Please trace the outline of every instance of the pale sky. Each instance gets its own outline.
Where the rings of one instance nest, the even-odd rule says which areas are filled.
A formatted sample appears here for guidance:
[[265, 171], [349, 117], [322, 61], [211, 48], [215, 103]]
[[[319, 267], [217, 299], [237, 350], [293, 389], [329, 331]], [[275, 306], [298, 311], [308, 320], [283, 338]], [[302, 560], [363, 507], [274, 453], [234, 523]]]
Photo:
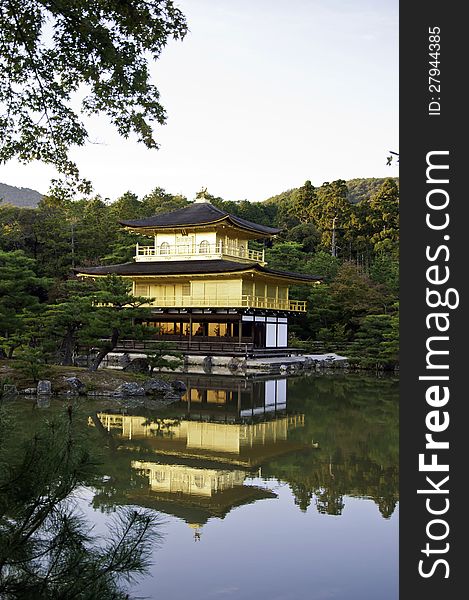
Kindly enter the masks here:
[[[212, 194], [228, 200], [262, 200], [310, 180], [315, 185], [341, 178], [398, 176], [397, 166], [386, 167], [388, 150], [399, 151], [398, 134], [398, 0], [256, 0], [181, 0], [176, 3], [186, 16], [190, 31], [183, 42], [170, 41], [151, 70], [168, 117], [166, 125], [156, 129], [160, 150], [148, 150], [133, 139], [123, 141], [103, 117], [87, 120], [91, 139], [95, 142], [72, 152], [83, 175], [92, 181], [95, 192], [113, 200], [128, 190], [143, 196], [157, 186], [192, 199], [203, 185]], [[0, 182], [46, 192], [54, 171], [39, 163], [22, 166], [12, 161], [0, 167]]]

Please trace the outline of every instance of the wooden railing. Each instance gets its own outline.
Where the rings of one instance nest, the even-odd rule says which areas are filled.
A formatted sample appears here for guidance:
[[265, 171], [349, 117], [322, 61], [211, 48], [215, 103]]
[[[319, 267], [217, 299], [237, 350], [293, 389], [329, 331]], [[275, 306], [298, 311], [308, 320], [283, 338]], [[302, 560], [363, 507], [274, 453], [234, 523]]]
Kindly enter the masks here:
[[[172, 348], [168, 348], [168, 352], [172, 350], [177, 351], [190, 351], [208, 353], [215, 351], [220, 352], [233, 352], [237, 353], [248, 354], [252, 352], [254, 347], [252, 342], [241, 342], [230, 341], [226, 342], [218, 337], [214, 337], [212, 341], [200, 341], [193, 338], [190, 340], [176, 340], [170, 342]], [[121, 340], [115, 350], [122, 351], [151, 351], [158, 348], [160, 341], [156, 340]]]
[[135, 257], [137, 261], [158, 260], [173, 259], [196, 256], [200, 258], [221, 258], [225, 256], [250, 260], [255, 262], [264, 263], [265, 259], [264, 250], [260, 251], [250, 249], [246, 247], [227, 245], [220, 242], [215, 244], [183, 244], [175, 245], [161, 244], [158, 246], [146, 246], [136, 245], [136, 253]]
[[256, 296], [252, 295], [243, 295], [241, 296], [181, 296], [157, 297], [153, 299], [149, 306], [161, 308], [192, 307], [198, 308], [209, 307], [238, 308], [236, 307], [259, 308], [300, 312], [306, 312], [306, 301], [282, 299]]

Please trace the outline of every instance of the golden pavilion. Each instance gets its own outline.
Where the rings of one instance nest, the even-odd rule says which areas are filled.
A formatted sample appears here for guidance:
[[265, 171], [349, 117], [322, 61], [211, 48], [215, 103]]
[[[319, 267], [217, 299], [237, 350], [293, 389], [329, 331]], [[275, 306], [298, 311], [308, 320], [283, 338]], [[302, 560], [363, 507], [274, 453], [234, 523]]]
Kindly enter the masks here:
[[249, 248], [250, 241], [267, 239], [279, 234], [281, 230], [242, 219], [215, 207], [203, 194], [185, 208], [143, 219], [119, 222], [127, 230], [149, 238], [148, 246], [137, 244], [134, 261], [123, 264], [80, 268], [75, 270], [79, 276], [103, 276], [113, 273], [132, 281], [134, 296], [148, 297], [152, 315], [147, 324], [155, 328], [155, 339], [176, 341], [180, 350], [208, 351], [207, 353], [253, 352], [263, 349], [280, 352], [288, 347], [288, 323], [291, 316], [306, 312], [306, 301], [292, 300], [289, 295], [289, 285], [319, 283], [321, 277], [270, 269], [266, 264], [264, 251]]

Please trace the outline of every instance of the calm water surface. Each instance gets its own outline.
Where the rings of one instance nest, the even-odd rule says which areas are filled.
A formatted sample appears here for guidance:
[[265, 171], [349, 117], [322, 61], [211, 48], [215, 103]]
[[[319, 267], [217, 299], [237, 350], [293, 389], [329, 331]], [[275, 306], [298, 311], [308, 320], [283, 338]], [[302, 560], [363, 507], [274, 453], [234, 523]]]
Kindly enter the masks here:
[[[148, 401], [143, 406], [132, 400], [120, 402], [114, 400], [84, 403], [83, 423], [94, 442], [102, 464], [103, 482], [97, 487], [81, 488], [78, 494], [80, 508], [99, 534], [103, 533], [116, 507], [133, 504], [160, 512], [162, 541], [154, 548], [151, 574], [130, 589], [132, 594], [139, 597], [200, 600], [204, 599], [343, 600], [393, 600], [398, 598], [398, 390], [397, 379], [344, 375], [314, 375], [300, 378], [249, 381], [233, 378], [193, 376], [185, 379], [189, 389], [182, 401], [161, 412]], [[54, 400], [49, 408], [33, 411], [26, 401], [20, 409], [39, 419], [61, 403]]]

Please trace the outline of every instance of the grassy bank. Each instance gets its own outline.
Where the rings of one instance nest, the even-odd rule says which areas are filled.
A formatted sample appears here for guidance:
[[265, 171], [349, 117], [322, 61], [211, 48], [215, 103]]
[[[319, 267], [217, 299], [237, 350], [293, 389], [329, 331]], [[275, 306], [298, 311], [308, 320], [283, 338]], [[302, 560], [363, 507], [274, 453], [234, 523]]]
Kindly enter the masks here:
[[[90, 372], [87, 368], [53, 365], [48, 365], [45, 370], [42, 379], [47, 379], [51, 381], [53, 393], [65, 393], [70, 388], [66, 381], [66, 378], [73, 377], [78, 377], [86, 387], [87, 391], [93, 391], [102, 392], [114, 390], [123, 383], [130, 382], [143, 382], [151, 377], [149, 376], [120, 370], [108, 369], [100, 369], [94, 372]], [[14, 361], [8, 360], [0, 360], [0, 382], [13, 384], [17, 386], [18, 390], [34, 387], [38, 384], [25, 374], [12, 366]], [[164, 379], [168, 379], [168, 376], [155, 373], [153, 377]]]

